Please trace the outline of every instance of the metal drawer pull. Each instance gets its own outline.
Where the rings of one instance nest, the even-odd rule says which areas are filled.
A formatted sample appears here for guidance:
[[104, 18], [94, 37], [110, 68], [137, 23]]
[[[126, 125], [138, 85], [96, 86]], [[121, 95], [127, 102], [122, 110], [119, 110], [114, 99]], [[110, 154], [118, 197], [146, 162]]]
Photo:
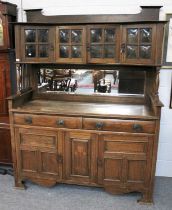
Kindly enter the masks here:
[[26, 117], [25, 118], [25, 123], [30, 124], [32, 124], [32, 117], [28, 117], [30, 116]]
[[103, 122], [97, 122], [96, 125], [97, 130], [98, 129], [102, 129], [103, 125]]
[[137, 132], [139, 132], [143, 131], [143, 129], [142, 125], [138, 124], [133, 124], [133, 130]]
[[64, 120], [58, 120], [57, 123], [57, 125], [64, 126]]

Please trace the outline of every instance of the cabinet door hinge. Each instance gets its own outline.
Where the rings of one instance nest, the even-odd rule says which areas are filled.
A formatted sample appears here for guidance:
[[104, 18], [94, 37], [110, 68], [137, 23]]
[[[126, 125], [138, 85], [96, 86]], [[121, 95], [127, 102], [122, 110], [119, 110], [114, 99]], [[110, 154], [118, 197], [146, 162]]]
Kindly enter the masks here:
[[100, 160], [98, 157], [97, 161], [97, 165], [100, 167], [104, 166], [103, 165], [103, 162], [101, 158]]

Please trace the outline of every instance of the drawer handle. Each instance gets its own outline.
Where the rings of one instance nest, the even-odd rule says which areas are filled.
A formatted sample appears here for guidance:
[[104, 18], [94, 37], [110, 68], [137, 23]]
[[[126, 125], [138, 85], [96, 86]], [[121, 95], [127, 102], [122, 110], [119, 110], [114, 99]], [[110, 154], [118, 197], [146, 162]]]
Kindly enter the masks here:
[[103, 122], [97, 122], [96, 125], [97, 130], [98, 129], [102, 129], [103, 125]]
[[143, 131], [143, 129], [142, 125], [138, 124], [133, 124], [133, 130], [137, 132], [139, 132]]
[[30, 124], [32, 124], [32, 117], [28, 117], [30, 116], [26, 117], [25, 118], [25, 123]]
[[57, 125], [64, 126], [64, 120], [58, 120], [57, 123]]

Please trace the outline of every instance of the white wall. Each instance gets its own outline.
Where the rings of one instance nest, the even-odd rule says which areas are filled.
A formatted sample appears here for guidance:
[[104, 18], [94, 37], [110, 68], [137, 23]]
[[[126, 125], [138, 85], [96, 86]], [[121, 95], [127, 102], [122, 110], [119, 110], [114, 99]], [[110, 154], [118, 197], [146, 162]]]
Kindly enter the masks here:
[[[134, 1], [122, 0], [118, 1], [114, 0], [65, 0], [43, 0], [39, 1], [31, 0], [9, 0], [8, 2], [14, 3], [18, 5], [18, 20], [21, 21], [25, 20], [25, 16], [23, 10], [23, 9], [44, 8], [43, 12], [45, 15], [80, 14], [115, 14], [122, 13], [120, 14], [131, 13], [139, 13], [140, 10], [139, 5], [162, 5], [163, 7], [160, 12], [160, 19], [163, 20], [165, 19], [165, 13], [172, 13], [172, 0], [132, 0]], [[164, 103], [164, 107], [162, 109], [162, 115], [160, 133], [158, 156], [156, 175], [159, 176], [167, 176], [172, 177], [172, 115], [172, 109], [169, 109], [170, 93], [171, 84], [172, 78], [172, 68], [170, 69], [161, 69], [160, 76], [160, 85], [159, 92], [161, 101]], [[167, 53], [172, 53], [172, 49], [171, 47]]]

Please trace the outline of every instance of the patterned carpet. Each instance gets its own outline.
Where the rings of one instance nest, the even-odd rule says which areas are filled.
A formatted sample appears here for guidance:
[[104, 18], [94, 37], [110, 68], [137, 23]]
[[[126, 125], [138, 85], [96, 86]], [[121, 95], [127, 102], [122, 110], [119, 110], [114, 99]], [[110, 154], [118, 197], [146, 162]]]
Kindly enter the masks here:
[[27, 187], [27, 190], [18, 190], [13, 187], [14, 183], [13, 181], [13, 177], [8, 175], [0, 175], [0, 210], [172, 210], [172, 178], [157, 177], [156, 180], [154, 199], [155, 205], [140, 205], [135, 201], [139, 198], [140, 194], [134, 193], [118, 196], [114, 196], [107, 193], [103, 191], [103, 189], [87, 187], [66, 185], [61, 184], [51, 188], [41, 187], [32, 183], [28, 182], [26, 183]]

